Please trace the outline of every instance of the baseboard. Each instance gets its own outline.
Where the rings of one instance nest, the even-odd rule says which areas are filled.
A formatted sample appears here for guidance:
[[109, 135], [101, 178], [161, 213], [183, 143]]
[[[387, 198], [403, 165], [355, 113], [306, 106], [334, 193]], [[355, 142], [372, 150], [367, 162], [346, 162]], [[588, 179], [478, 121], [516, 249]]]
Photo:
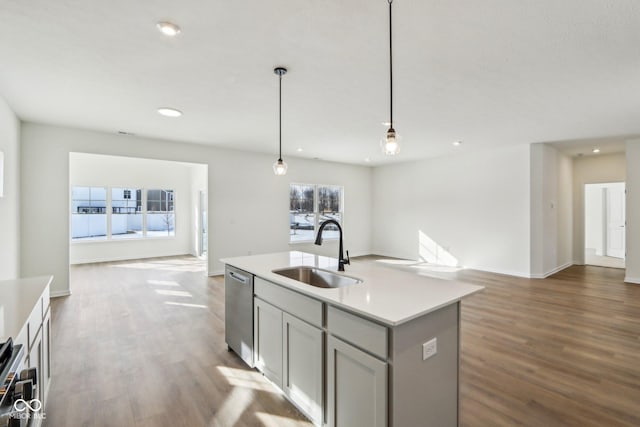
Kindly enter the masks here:
[[69, 263], [70, 266], [88, 264], [112, 262], [133, 261], [139, 260], [142, 261], [157, 258], [179, 257], [182, 256], [194, 256], [189, 253], [173, 253], [175, 254], [161, 255], [139, 256], [130, 257], [126, 255], [114, 257], [102, 257], [86, 259]]
[[223, 269], [219, 269], [221, 270], [217, 270], [209, 271], [208, 274], [209, 277], [216, 276], [224, 275], [225, 274], [225, 270]]
[[545, 273], [541, 274], [532, 274], [531, 273], [530, 278], [539, 279], [544, 279], [565, 269], [575, 264], [572, 262], [568, 262], [551, 270]]
[[469, 269], [491, 273], [504, 275], [517, 277], [522, 278], [533, 278], [531, 274], [523, 272], [514, 271], [497, 269], [492, 269], [482, 268], [470, 266], [465, 266], [462, 268]]
[[640, 278], [634, 278], [627, 276], [625, 276], [624, 281], [626, 283], [636, 284], [640, 284]]
[[69, 296], [71, 295], [71, 292], [68, 290], [64, 290], [62, 291], [51, 291], [50, 293], [50, 297], [53, 298]]

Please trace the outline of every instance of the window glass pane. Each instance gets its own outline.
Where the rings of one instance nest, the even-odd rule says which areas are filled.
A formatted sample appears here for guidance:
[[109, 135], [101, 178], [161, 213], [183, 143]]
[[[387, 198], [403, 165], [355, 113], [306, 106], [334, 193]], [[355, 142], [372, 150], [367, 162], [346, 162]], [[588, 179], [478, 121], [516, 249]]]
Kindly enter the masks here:
[[290, 230], [290, 241], [308, 241], [314, 239], [315, 217], [315, 185], [293, 184], [290, 187], [290, 210], [289, 214]]
[[318, 211], [322, 214], [327, 215], [329, 218], [338, 213], [341, 212], [341, 187], [329, 186], [318, 186]]
[[120, 188], [112, 188], [112, 202], [111, 233], [112, 239], [124, 239], [139, 238], [143, 237], [142, 193], [142, 189]]
[[290, 214], [290, 241], [309, 241], [315, 239], [315, 230], [314, 232], [316, 214], [312, 213], [295, 212], [291, 211]]
[[314, 194], [315, 186], [311, 185], [297, 184], [292, 184], [290, 187], [290, 210], [299, 213], [313, 213], [315, 210], [315, 201]]
[[102, 187], [72, 187], [71, 214], [71, 237], [73, 240], [88, 239], [106, 239], [107, 222], [106, 207], [106, 189]]
[[146, 235], [150, 237], [161, 236], [175, 236], [174, 190], [164, 189], [151, 189], [147, 191], [147, 206], [146, 229]]

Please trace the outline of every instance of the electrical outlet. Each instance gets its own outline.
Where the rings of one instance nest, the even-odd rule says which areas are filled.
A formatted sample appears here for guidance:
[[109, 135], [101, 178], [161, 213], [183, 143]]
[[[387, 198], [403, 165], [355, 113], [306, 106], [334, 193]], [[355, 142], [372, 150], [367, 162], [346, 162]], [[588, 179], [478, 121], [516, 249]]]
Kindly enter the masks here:
[[423, 360], [425, 360], [433, 356], [437, 353], [437, 337], [436, 339], [435, 337], [430, 340], [424, 343], [423, 344]]

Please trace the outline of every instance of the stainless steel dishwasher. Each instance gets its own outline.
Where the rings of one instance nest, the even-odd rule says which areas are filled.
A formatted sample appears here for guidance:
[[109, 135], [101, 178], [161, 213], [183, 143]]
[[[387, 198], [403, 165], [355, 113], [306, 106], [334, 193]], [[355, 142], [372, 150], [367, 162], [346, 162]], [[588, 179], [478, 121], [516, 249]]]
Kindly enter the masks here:
[[253, 354], [253, 308], [254, 276], [250, 273], [227, 265], [225, 269], [225, 339], [229, 350], [232, 350], [244, 360], [250, 367], [254, 367]]

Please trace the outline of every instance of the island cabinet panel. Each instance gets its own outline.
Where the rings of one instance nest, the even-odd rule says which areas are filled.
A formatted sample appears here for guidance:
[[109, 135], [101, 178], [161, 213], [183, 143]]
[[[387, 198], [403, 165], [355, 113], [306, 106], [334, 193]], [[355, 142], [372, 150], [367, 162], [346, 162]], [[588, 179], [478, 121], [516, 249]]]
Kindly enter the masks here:
[[387, 427], [387, 408], [388, 364], [333, 336], [328, 336], [327, 341], [327, 427]]
[[323, 416], [323, 339], [324, 331], [286, 313], [283, 313], [283, 390], [290, 400], [304, 412], [314, 424], [321, 425]]
[[255, 295], [261, 299], [279, 307], [284, 311], [289, 313], [307, 322], [322, 328], [323, 312], [323, 305], [321, 301], [314, 299], [265, 280], [256, 276], [254, 288]]
[[327, 328], [330, 334], [341, 338], [346, 341], [351, 343], [385, 360], [388, 355], [388, 330], [386, 327], [332, 306], [328, 306], [327, 311]]
[[258, 298], [254, 298], [254, 351], [256, 368], [262, 372], [266, 377], [280, 388], [282, 388], [282, 354], [283, 348], [282, 325], [282, 311], [278, 308]]
[[[459, 395], [458, 384], [459, 360], [459, 323], [460, 303], [455, 303], [393, 328], [391, 335], [391, 358], [393, 369], [391, 385], [390, 405], [393, 409], [390, 419], [390, 427], [414, 426], [435, 427], [458, 427], [458, 399]], [[425, 359], [423, 353], [423, 344], [436, 338], [436, 353]]]

